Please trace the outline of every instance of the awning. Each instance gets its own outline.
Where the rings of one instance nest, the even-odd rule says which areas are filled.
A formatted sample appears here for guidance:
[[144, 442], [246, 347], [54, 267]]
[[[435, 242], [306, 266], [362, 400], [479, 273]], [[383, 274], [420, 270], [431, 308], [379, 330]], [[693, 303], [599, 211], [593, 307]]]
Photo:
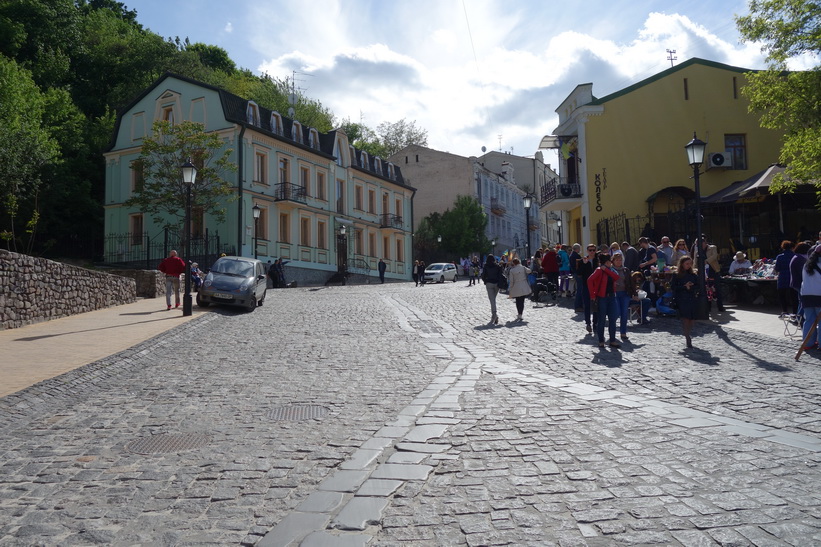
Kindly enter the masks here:
[[703, 199], [704, 203], [722, 204], [723, 203], [731, 203], [760, 194], [768, 193], [773, 180], [776, 175], [785, 171], [785, 167], [778, 164], [772, 164], [766, 169], [742, 181], [738, 181], [734, 182], [727, 187]]

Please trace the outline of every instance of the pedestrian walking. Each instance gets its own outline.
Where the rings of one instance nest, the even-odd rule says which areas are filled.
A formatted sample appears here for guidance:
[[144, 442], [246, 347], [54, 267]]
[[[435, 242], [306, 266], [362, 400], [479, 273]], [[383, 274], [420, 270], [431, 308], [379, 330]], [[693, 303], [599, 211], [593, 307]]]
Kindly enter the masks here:
[[415, 260], [413, 264], [412, 271], [412, 278], [416, 286], [420, 285], [419, 284], [419, 275], [418, 270], [419, 264], [419, 260]]
[[417, 268], [417, 272], [420, 286], [424, 286], [425, 284], [425, 278], [424, 274], [426, 267], [426, 265], [424, 261], [420, 260], [418, 265]]
[[387, 266], [383, 259], [381, 258], [380, 257], [378, 264], [378, 270], [380, 282], [383, 283], [385, 282], [385, 275]]
[[531, 294], [532, 291], [529, 283], [527, 277], [531, 270], [522, 265], [518, 257], [512, 258], [512, 265], [508, 274], [508, 281], [509, 285], [508, 294], [509, 298], [515, 299], [516, 308], [518, 313], [517, 318], [513, 321], [518, 323], [523, 321], [524, 302], [526, 297]]
[[498, 324], [498, 320], [496, 300], [499, 290], [498, 284], [503, 273], [501, 268], [493, 255], [488, 255], [480, 278], [484, 282], [491, 309], [491, 316], [490, 325]]
[[698, 284], [698, 279], [697, 274], [693, 266], [693, 259], [689, 256], [683, 256], [679, 260], [677, 272], [672, 281], [671, 286], [679, 316], [682, 321], [683, 328], [687, 349], [692, 348], [691, 334], [693, 323], [697, 316]]
[[590, 276], [587, 281], [592, 306], [597, 308], [596, 325], [599, 347], [605, 347], [604, 331], [606, 319], [608, 325], [609, 345], [615, 348], [622, 347], [616, 338], [616, 326], [617, 308], [615, 296], [615, 283], [619, 274], [612, 268], [612, 257], [605, 252], [598, 255], [599, 266]]
[[175, 299], [175, 307], [180, 307], [180, 276], [185, 272], [186, 266], [184, 261], [178, 255], [176, 250], [171, 250], [168, 257], [161, 261], [158, 267], [159, 271], [165, 274], [166, 294], [166, 299], [167, 309], [171, 310], [171, 297], [173, 292]]
[[[821, 330], [817, 329], [818, 318], [821, 314], [821, 269], [818, 264], [821, 253], [821, 247], [816, 247], [809, 256], [804, 268], [800, 294], [801, 301], [804, 312], [804, 320], [803, 331], [804, 341], [803, 350], [817, 349], [821, 343]], [[816, 336], [812, 337], [813, 329], [817, 332]]]

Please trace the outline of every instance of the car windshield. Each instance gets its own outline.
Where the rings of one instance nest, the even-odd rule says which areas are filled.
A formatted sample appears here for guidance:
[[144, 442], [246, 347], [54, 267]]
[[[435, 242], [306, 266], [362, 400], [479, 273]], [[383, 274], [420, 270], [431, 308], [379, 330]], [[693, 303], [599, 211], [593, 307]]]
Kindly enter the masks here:
[[244, 277], [251, 277], [253, 274], [253, 266], [247, 262], [235, 260], [218, 260], [211, 269], [212, 272]]
[[436, 264], [432, 265], [427, 269], [432, 270], [440, 270], [442, 269], [442, 265], [440, 264]]

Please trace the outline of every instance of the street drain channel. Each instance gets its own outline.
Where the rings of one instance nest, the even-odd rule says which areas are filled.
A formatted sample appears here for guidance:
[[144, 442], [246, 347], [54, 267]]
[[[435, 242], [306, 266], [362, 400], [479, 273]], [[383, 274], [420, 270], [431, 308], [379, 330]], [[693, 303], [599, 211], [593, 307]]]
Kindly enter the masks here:
[[290, 405], [273, 408], [268, 414], [268, 417], [273, 420], [282, 421], [296, 421], [322, 418], [328, 415], [329, 409], [320, 405]]
[[125, 449], [130, 452], [143, 455], [162, 453], [172, 453], [200, 448], [205, 446], [210, 443], [211, 439], [210, 435], [191, 433], [185, 434], [163, 434], [155, 435], [134, 440], [127, 444]]

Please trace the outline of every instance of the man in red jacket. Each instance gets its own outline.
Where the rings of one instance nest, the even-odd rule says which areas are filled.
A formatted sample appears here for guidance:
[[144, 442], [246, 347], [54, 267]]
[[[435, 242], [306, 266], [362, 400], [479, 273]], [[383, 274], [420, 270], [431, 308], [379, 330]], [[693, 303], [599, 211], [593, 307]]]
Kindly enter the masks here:
[[160, 262], [158, 269], [165, 274], [166, 288], [166, 297], [167, 309], [171, 310], [171, 295], [173, 290], [175, 297], [175, 307], [180, 307], [180, 275], [185, 272], [185, 263], [177, 254], [177, 250], [171, 250], [168, 257]]
[[549, 246], [547, 250], [543, 256], [541, 264], [543, 274], [547, 277], [549, 282], [554, 284], [558, 291], [559, 265], [558, 256], [556, 250]]

